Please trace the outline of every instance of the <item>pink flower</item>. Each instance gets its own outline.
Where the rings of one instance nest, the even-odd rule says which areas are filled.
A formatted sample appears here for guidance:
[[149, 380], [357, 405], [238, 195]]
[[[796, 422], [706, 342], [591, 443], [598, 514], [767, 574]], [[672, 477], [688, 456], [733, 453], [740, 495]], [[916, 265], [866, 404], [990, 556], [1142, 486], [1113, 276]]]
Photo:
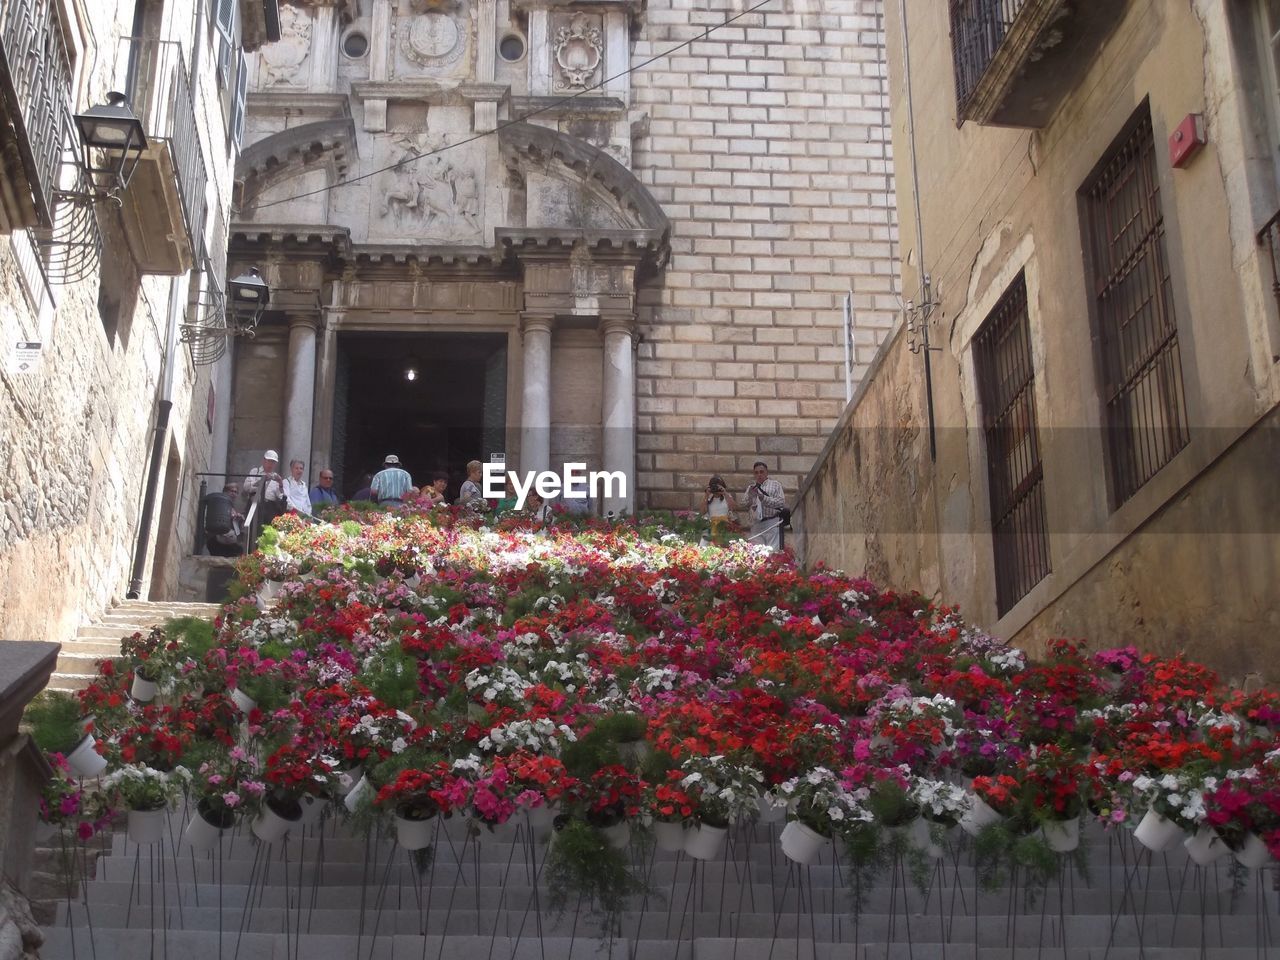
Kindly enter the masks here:
[[222, 796], [222, 800], [225, 806], [229, 808], [234, 808], [240, 804], [240, 796], [236, 792], [229, 791]]

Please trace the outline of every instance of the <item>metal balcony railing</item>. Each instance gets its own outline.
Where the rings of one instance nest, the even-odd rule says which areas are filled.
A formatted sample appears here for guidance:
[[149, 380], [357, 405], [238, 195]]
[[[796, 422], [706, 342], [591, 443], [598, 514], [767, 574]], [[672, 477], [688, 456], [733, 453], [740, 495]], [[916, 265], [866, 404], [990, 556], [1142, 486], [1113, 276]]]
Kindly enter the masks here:
[[1277, 301], [1278, 308], [1280, 308], [1280, 211], [1277, 211], [1257, 235], [1258, 243], [1267, 247], [1268, 258], [1271, 266], [1272, 286], [1272, 291]]
[[194, 261], [198, 264], [203, 256], [205, 201], [208, 174], [198, 133], [195, 107], [190, 77], [178, 42], [125, 36], [121, 41], [123, 58], [127, 64], [125, 91], [136, 114], [142, 122], [149, 141], [168, 141], [177, 180], [177, 185]]
[[58, 16], [52, 0], [3, 0], [0, 4], [0, 90], [8, 103], [12, 120], [20, 127], [18, 137], [40, 226], [48, 228], [54, 225], [55, 191], [58, 187], [64, 147], [71, 128], [71, 66]]
[[950, 17], [957, 100], [960, 116], [964, 116], [970, 101], [1014, 22], [1029, 0], [950, 0]]

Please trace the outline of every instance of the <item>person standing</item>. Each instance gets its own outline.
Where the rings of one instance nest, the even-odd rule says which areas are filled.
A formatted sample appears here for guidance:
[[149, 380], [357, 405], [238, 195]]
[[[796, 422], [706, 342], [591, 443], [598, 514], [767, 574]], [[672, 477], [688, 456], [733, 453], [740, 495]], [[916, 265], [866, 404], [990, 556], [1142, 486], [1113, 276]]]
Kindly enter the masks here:
[[210, 556], [229, 557], [239, 556], [244, 552], [241, 544], [244, 518], [235, 507], [240, 491], [239, 485], [229, 482], [219, 491], [209, 492], [204, 499], [204, 528], [206, 548]]
[[784, 491], [779, 481], [769, 477], [767, 465], [762, 461], [756, 461], [753, 467], [754, 482], [747, 488], [745, 495], [746, 506], [753, 519], [750, 538], [751, 542], [765, 545], [774, 550], [779, 549], [781, 544], [780, 530], [783, 519], [782, 515], [786, 508]]
[[457, 505], [480, 511], [487, 510], [489, 506], [488, 502], [484, 497], [480, 483], [482, 475], [482, 465], [480, 461], [474, 460], [467, 463], [467, 480], [463, 482], [457, 501]]
[[412, 479], [409, 473], [402, 468], [398, 456], [389, 453], [384, 459], [383, 468], [374, 476], [370, 486], [371, 493], [375, 501], [380, 504], [401, 505], [413, 487]]
[[290, 463], [290, 476], [285, 478], [282, 485], [288, 509], [294, 512], [310, 516], [312, 511], [312, 506], [308, 489], [303, 476], [305, 468], [305, 462], [299, 459], [292, 459]]
[[311, 488], [309, 496], [313, 511], [317, 511], [335, 506], [340, 502], [334, 487], [334, 475], [331, 468], [322, 468], [319, 474], [317, 484]]
[[247, 503], [252, 503], [255, 497], [261, 494], [257, 522], [261, 527], [270, 524], [286, 507], [281, 477], [278, 472], [279, 457], [277, 451], [268, 449], [264, 452], [262, 464], [252, 469], [246, 477], [242, 487]]
[[711, 476], [705, 491], [706, 498], [705, 505], [712, 538], [718, 537], [732, 512], [737, 510], [737, 506], [732, 494], [728, 491], [724, 481], [719, 475]]
[[431, 482], [423, 488], [420, 497], [420, 501], [423, 506], [429, 509], [441, 504], [447, 504], [446, 491], [448, 484], [448, 474], [442, 471], [437, 471], [431, 475]]

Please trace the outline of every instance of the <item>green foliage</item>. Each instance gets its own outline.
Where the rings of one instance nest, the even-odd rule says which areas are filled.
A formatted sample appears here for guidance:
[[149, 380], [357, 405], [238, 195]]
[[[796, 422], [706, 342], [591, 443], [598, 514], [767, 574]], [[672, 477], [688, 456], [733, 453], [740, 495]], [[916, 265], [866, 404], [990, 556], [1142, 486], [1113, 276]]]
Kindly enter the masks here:
[[345, 520], [340, 523], [340, 528], [344, 535], [350, 538], [359, 538], [362, 528], [360, 524], [352, 520]]
[[260, 554], [273, 556], [279, 553], [279, 549], [280, 533], [272, 526], [268, 525], [263, 528], [258, 541], [258, 547]]
[[630, 743], [642, 740], [647, 732], [647, 719], [641, 714], [630, 712], [621, 712], [600, 715], [594, 722], [593, 732], [615, 743]]
[[38, 746], [47, 753], [69, 753], [84, 736], [82, 717], [79, 704], [71, 694], [46, 689], [38, 694], [28, 705], [23, 716], [24, 722], [30, 726], [32, 736]]
[[644, 892], [645, 886], [639, 878], [632, 874], [626, 853], [612, 845], [601, 832], [581, 820], [569, 819], [555, 834], [545, 865], [551, 908], [561, 916], [570, 905], [590, 904], [600, 919], [602, 937], [621, 932], [620, 919], [630, 897]]
[[380, 700], [394, 708], [407, 711], [420, 699], [419, 666], [418, 659], [395, 645], [375, 656], [361, 673], [361, 679]]
[[568, 773], [584, 781], [589, 781], [594, 773], [606, 766], [617, 765], [622, 762], [616, 743], [600, 733], [598, 729], [594, 729], [574, 742], [563, 744], [561, 750], [561, 759]]

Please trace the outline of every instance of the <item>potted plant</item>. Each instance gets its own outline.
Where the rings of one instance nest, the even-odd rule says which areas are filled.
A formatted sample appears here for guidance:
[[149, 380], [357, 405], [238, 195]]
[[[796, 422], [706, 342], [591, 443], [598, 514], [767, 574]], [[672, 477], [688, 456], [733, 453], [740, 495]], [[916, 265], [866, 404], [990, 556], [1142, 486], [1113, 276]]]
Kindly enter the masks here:
[[98, 776], [105, 768], [108, 762], [97, 749], [96, 737], [85, 730], [85, 723], [80, 706], [71, 695], [59, 691], [43, 690], [31, 700], [23, 714], [24, 723], [30, 727], [32, 737], [45, 754], [65, 756], [72, 771], [81, 778]]
[[431, 845], [436, 816], [451, 814], [449, 784], [454, 778], [448, 761], [440, 760], [423, 769], [412, 768], [403, 770], [390, 782], [379, 790], [374, 802], [378, 808], [392, 811], [398, 845], [409, 851], [421, 850]]
[[302, 822], [306, 812], [322, 802], [327, 793], [334, 769], [332, 761], [317, 753], [314, 747], [301, 736], [295, 733], [287, 736], [285, 742], [270, 753], [264, 765], [266, 789], [258, 806], [258, 816], [251, 825], [254, 834], [268, 844], [280, 839], [294, 826]]
[[943, 855], [942, 841], [946, 832], [957, 825], [969, 809], [971, 802], [970, 794], [960, 786], [943, 781], [924, 778], [915, 778], [910, 789], [910, 798], [920, 810], [920, 818], [915, 824], [913, 836], [919, 848], [935, 859]]
[[645, 807], [653, 821], [653, 827], [657, 848], [669, 852], [684, 851], [687, 823], [693, 818], [696, 800], [680, 786], [684, 775], [682, 770], [672, 769], [665, 772], [665, 783], [650, 783], [645, 795]]
[[740, 814], [756, 810], [763, 783], [763, 775], [754, 767], [729, 761], [722, 755], [708, 757], [692, 756], [681, 764], [683, 775], [679, 785], [694, 802], [694, 810], [685, 838], [685, 852], [695, 859], [706, 860], [714, 859], [724, 844], [729, 827]]
[[170, 639], [164, 628], [156, 626], [145, 635], [139, 631], [121, 641], [121, 656], [131, 667], [134, 672], [129, 696], [138, 703], [150, 703], [158, 693], [160, 683], [171, 678], [178, 656], [178, 641]]
[[184, 842], [196, 852], [208, 850], [217, 844], [223, 832], [233, 826], [242, 810], [252, 806], [264, 796], [266, 785], [258, 775], [256, 758], [238, 745], [232, 746], [215, 740], [204, 742], [194, 754], [188, 757], [189, 768], [192, 772], [191, 793], [195, 808], [184, 834]]
[[779, 786], [779, 795], [788, 799], [788, 822], [780, 837], [781, 849], [789, 859], [802, 864], [810, 864], [816, 861], [835, 835], [842, 835], [858, 824], [871, 822], [874, 816], [864, 803], [870, 791], [863, 787], [855, 791], [848, 789], [830, 769], [818, 766], [803, 776], [786, 781]]
[[644, 884], [633, 874], [626, 853], [585, 820], [568, 815], [557, 816], [556, 832], [548, 854], [544, 870], [549, 891], [549, 905], [561, 916], [571, 902], [590, 904], [601, 918], [600, 933], [605, 936], [612, 932], [620, 933], [620, 920], [630, 897], [644, 891]]
[[115, 800], [116, 804], [128, 810], [128, 836], [137, 844], [152, 843], [162, 840], [169, 806], [179, 797], [190, 776], [184, 768], [179, 767], [171, 772], [163, 772], [139, 763], [131, 763], [120, 767], [104, 778], [104, 791]]
[[1020, 800], [1024, 811], [1039, 825], [1046, 841], [1055, 852], [1064, 853], [1075, 850], [1079, 844], [1080, 818], [1084, 808], [1085, 767], [1077, 753], [1054, 744], [1047, 744], [1032, 749], [1021, 765], [1021, 782]]
[[39, 800], [39, 818], [36, 838], [37, 842], [45, 842], [60, 829], [77, 819], [84, 813], [84, 791], [80, 784], [73, 779], [70, 766], [63, 754], [46, 755], [53, 774], [42, 787]]
[[648, 745], [644, 738], [648, 729], [648, 720], [643, 714], [630, 711], [602, 714], [593, 721], [593, 731], [616, 744], [623, 761], [629, 764], [636, 764], [643, 760], [648, 750]]
[[960, 821], [959, 826], [975, 838], [987, 827], [1000, 823], [1017, 812], [1019, 784], [1016, 779], [1008, 775], [976, 776], [972, 783], [969, 808]]

